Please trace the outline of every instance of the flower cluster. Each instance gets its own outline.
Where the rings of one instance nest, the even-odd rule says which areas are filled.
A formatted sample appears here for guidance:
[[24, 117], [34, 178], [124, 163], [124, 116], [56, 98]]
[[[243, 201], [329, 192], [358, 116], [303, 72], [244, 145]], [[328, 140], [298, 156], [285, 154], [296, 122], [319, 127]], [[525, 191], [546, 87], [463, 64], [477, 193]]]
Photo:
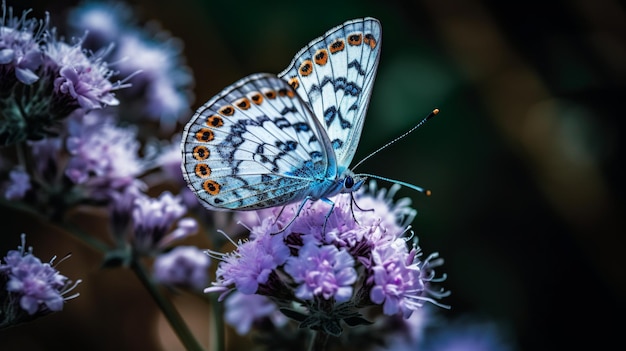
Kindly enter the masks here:
[[48, 19], [42, 20], [28, 18], [28, 12], [24, 12], [21, 17], [14, 17], [12, 11], [3, 1], [0, 22], [0, 108], [0, 145], [10, 145], [26, 140], [38, 140], [57, 132], [60, 121], [68, 117], [74, 111], [79, 110], [88, 111], [120, 103], [114, 96], [114, 91], [127, 86], [121, 81], [113, 83], [109, 80], [114, 73], [104, 60], [107, 50], [91, 53], [82, 48], [83, 39], [75, 39], [71, 45], [57, 38], [55, 29], [49, 27]]
[[25, 233], [21, 237], [22, 243], [17, 250], [10, 250], [0, 263], [0, 329], [16, 325], [50, 313], [62, 310], [65, 301], [78, 296], [78, 294], [68, 295], [80, 281], [73, 283], [65, 276], [61, 274], [53, 265], [54, 258], [48, 263], [44, 263], [32, 253], [32, 248], [25, 249]]
[[[0, 145], [15, 144], [16, 156], [0, 157], [0, 191], [4, 199], [22, 201], [46, 217], [58, 220], [71, 209], [81, 205], [108, 207], [113, 236], [121, 248], [128, 242], [137, 246], [138, 253], [153, 253], [163, 249], [175, 236], [183, 237], [196, 231], [197, 223], [191, 219], [182, 219], [172, 233], [167, 232], [187, 209], [169, 192], [158, 199], [151, 199], [146, 193], [157, 182], [179, 184], [183, 174], [172, 174], [156, 160], [158, 156], [141, 149], [156, 143], [154, 128], [139, 128], [129, 115], [155, 119], [148, 110], [157, 111], [168, 116], [163, 122], [171, 127], [188, 109], [192, 98], [188, 92], [193, 82], [189, 69], [184, 65], [178, 40], [155, 28], [151, 32], [134, 24], [131, 8], [121, 3], [84, 2], [70, 12], [69, 27], [75, 36], [71, 44], [60, 39], [48, 20], [30, 19], [28, 10], [19, 19], [4, 3], [0, 33]], [[152, 90], [173, 92], [175, 96], [157, 95]], [[115, 72], [104, 60], [105, 56], [114, 62]], [[127, 38], [135, 38], [133, 46], [123, 45]], [[171, 139], [167, 142], [178, 147], [178, 140]], [[163, 105], [175, 103], [175, 109]]]
[[415, 240], [406, 237], [410, 230], [406, 223], [414, 218], [415, 211], [409, 207], [410, 201], [403, 199], [394, 204], [391, 200], [397, 188], [393, 187], [389, 194], [384, 190], [358, 193], [355, 199], [345, 195], [339, 195], [331, 199], [335, 204], [334, 210], [328, 216], [329, 206], [321, 201], [309, 203], [297, 214], [298, 204], [289, 205], [284, 208], [273, 208], [243, 215], [239, 218], [250, 230], [250, 240], [238, 243], [235, 251], [226, 254], [210, 253], [221, 260], [216, 273], [217, 279], [205, 292], [221, 292], [222, 299], [234, 291], [246, 295], [256, 294], [268, 297], [285, 313], [305, 325], [323, 330], [332, 335], [339, 335], [341, 328], [338, 323], [342, 320], [350, 325], [367, 323], [361, 316], [360, 309], [379, 305], [384, 315], [408, 318], [427, 302], [442, 306], [436, 299], [447, 296], [448, 292], [434, 286], [446, 278], [435, 276], [434, 269], [444, 263], [435, 253], [423, 259]]

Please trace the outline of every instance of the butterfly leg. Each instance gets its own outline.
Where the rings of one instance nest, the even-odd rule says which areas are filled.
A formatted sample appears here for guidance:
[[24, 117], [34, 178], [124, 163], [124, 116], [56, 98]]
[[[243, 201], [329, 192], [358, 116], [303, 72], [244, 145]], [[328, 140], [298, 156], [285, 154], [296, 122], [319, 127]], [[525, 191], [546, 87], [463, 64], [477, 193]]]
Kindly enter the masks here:
[[[314, 199], [310, 196], [307, 196], [300, 204], [293, 218], [280, 230], [277, 232], [271, 234], [274, 235], [284, 232], [295, 220], [298, 216], [305, 205], [307, 201]], [[283, 207], [279, 213], [276, 217], [276, 221], [277, 223], [278, 219], [282, 213], [286, 206], [283, 206]]]
[[325, 198], [321, 198], [322, 201], [330, 205], [331, 206], [325, 217], [324, 223], [323, 225], [322, 236], [325, 241], [326, 225], [328, 220], [334, 209], [335, 205], [335, 203], [331, 200], [327, 198], [323, 197]]
[[354, 210], [353, 205], [359, 210], [362, 212], [372, 212], [374, 211], [373, 207], [372, 209], [366, 209], [368, 210], [363, 209], [358, 205], [354, 196], [354, 193], [350, 193], [351, 197], [350, 207], [351, 213], [355, 222], [358, 224], [356, 225], [360, 225], [354, 213]]

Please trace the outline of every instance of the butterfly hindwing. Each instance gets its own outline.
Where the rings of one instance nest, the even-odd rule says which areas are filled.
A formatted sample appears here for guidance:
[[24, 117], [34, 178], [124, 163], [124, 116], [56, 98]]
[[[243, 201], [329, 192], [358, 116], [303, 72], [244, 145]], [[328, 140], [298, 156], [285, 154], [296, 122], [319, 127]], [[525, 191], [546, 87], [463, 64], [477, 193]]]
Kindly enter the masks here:
[[363, 18], [349, 21], [330, 30], [323, 36], [312, 41], [297, 54], [287, 69], [278, 75], [291, 84], [303, 100], [307, 102], [315, 115], [324, 127], [335, 153], [340, 173], [348, 167], [355, 153], [360, 137], [372, 89], [380, 55], [382, 32], [380, 22], [373, 18]]
[[256, 74], [242, 79], [225, 89], [199, 109], [185, 128], [182, 141], [183, 163], [183, 174], [190, 187], [198, 196], [206, 207], [213, 209], [226, 209], [249, 210], [270, 207], [305, 198], [314, 180], [324, 177], [328, 172], [328, 168], [335, 165], [334, 156], [321, 127], [312, 115], [307, 105], [284, 80], [270, 74]]

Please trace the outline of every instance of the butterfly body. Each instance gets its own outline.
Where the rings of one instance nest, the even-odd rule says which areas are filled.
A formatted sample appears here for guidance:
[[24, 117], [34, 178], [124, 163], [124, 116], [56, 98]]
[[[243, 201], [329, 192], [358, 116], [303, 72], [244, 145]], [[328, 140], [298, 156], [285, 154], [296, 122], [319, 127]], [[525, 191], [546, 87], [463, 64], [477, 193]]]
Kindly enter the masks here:
[[277, 75], [263, 73], [250, 75], [229, 86], [198, 109], [183, 131], [181, 146], [183, 157], [182, 169], [184, 178], [206, 208], [216, 210], [255, 210], [299, 202], [324, 200], [339, 193], [355, 191], [364, 183], [366, 177], [355, 175], [348, 167], [357, 148], [379, 59], [381, 35], [380, 23], [371, 17], [349, 21], [332, 29], [323, 36], [312, 41], [297, 54], [287, 69]]

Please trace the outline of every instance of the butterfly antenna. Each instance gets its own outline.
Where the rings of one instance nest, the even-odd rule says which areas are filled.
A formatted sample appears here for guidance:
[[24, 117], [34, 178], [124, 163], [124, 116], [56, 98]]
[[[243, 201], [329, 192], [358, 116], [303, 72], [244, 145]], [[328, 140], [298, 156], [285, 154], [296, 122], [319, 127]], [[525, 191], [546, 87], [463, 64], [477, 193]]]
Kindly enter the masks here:
[[431, 195], [431, 191], [415, 185], [401, 181], [388, 178], [379, 176], [376, 175], [363, 173], [359, 173], [358, 176], [365, 176], [365, 177], [377, 179], [389, 182], [398, 184], [425, 194], [426, 196], [430, 196]]
[[[384, 145], [368, 155], [360, 161], [353, 167], [351, 168], [353, 172], [360, 164], [361, 164], [365, 161], [373, 156], [401, 139], [402, 139], [426, 123], [430, 119], [439, 113], [439, 109], [435, 109], [426, 116], [426, 117], [409, 130]], [[391, 181], [392, 180], [381, 178], [383, 180], [387, 180]], [[402, 182], [395, 181], [400, 184], [402, 184]], [[424, 192], [422, 188], [419, 192]], [[408, 184], [404, 184], [405, 186]], [[377, 177], [372, 177], [375, 178]]]

